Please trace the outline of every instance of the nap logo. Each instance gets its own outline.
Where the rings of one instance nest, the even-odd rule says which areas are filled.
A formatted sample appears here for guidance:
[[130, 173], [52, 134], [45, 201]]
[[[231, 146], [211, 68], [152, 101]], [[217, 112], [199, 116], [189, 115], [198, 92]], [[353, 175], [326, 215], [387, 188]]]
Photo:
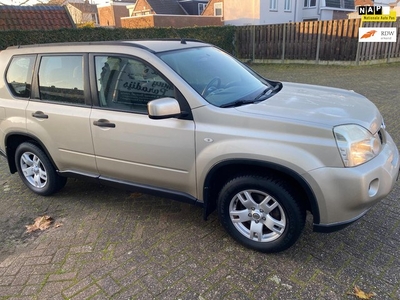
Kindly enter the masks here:
[[367, 27], [360, 27], [359, 30], [359, 42], [396, 42], [397, 40], [397, 28], [389, 27], [381, 27], [377, 28]]
[[361, 15], [382, 15], [382, 11], [383, 7], [381, 6], [358, 6], [358, 14]]
[[362, 21], [383, 22], [396, 22], [396, 12], [395, 10], [391, 10], [389, 6], [358, 6], [358, 14], [361, 15]]

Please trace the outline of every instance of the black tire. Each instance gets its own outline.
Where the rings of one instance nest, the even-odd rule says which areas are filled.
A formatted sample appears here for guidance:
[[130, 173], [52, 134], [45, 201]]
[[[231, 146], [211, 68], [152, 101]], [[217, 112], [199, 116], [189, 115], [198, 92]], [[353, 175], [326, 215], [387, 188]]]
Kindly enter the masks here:
[[221, 222], [227, 231], [236, 241], [249, 248], [266, 253], [271, 253], [285, 250], [292, 246], [298, 239], [305, 225], [306, 211], [295, 199], [295, 192], [283, 180], [266, 177], [261, 177], [248, 175], [235, 178], [226, 183], [220, 192], [218, 199], [218, 214]]
[[45, 153], [37, 146], [28, 142], [24, 142], [17, 147], [15, 154], [15, 161], [20, 178], [28, 188], [39, 195], [46, 196], [50, 195], [60, 190], [66, 184], [67, 178], [58, 175], [53, 165]]

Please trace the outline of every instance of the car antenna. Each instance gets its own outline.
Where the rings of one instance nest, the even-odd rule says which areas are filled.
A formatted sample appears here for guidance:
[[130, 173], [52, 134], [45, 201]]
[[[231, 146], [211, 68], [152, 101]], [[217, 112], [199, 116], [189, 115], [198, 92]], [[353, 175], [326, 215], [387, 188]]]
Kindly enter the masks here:
[[180, 35], [175, 28], [172, 28], [174, 34], [178, 36], [180, 40], [180, 43], [183, 44], [187, 44], [185, 39], [182, 37]]

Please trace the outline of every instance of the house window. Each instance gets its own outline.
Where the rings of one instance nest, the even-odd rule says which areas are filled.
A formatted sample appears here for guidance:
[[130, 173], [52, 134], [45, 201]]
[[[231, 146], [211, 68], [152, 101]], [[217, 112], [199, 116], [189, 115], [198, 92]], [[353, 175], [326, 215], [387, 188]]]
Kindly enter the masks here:
[[214, 16], [221, 16], [222, 18], [223, 14], [223, 8], [222, 4], [223, 6], [222, 2], [218, 2], [214, 4]]
[[314, 7], [316, 6], [316, 0], [304, 0], [304, 6], [305, 8]]
[[207, 5], [206, 3], [198, 3], [198, 15], [202, 15], [202, 14], [205, 9]]
[[277, 10], [277, 0], [270, 0], [270, 10]]
[[346, 0], [334, 1], [336, 0], [326, 0], [325, 5], [328, 7], [342, 8], [347, 9], [354, 9], [354, 1]]
[[285, 0], [284, 5], [284, 11], [291, 11], [291, 0]]

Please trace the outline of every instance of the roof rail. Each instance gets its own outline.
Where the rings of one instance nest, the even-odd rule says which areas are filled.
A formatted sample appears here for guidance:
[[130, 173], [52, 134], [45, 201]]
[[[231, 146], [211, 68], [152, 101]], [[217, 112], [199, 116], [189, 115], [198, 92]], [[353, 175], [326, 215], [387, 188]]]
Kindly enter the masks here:
[[[159, 39], [148, 39], [128, 40], [106, 41], [100, 41], [80, 42], [76, 42], [68, 43], [68, 45], [82, 46], [83, 45], [121, 45], [135, 47], [143, 49], [148, 51], [152, 53], [156, 53], [149, 48], [145, 46], [134, 42], [149, 41], [178, 41], [182, 43], [182, 44], [186, 44], [186, 42], [192, 42], [207, 43], [200, 40], [195, 39], [175, 38], [169, 38], [163, 39]], [[43, 47], [62, 46], [66, 44], [66, 42], [61, 42], [59, 43], [52, 43], [36, 44], [24, 45], [10, 46], [6, 48], [8, 49], [28, 48], [31, 47]]]

